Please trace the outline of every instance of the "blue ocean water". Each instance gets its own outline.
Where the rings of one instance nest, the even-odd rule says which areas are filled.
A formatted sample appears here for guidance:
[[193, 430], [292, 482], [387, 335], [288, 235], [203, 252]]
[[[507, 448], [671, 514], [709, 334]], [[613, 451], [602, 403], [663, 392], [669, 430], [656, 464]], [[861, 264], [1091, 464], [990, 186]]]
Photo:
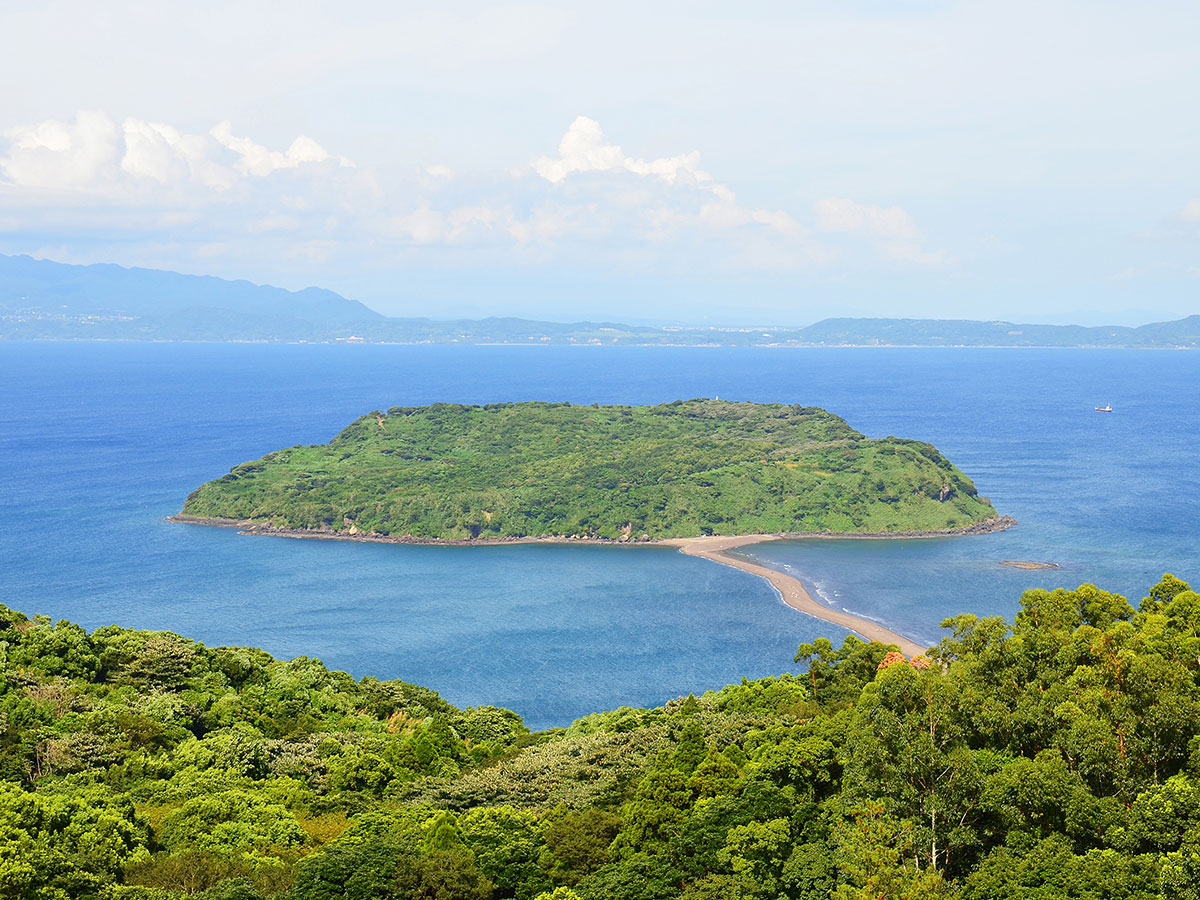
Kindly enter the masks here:
[[[280, 657], [308, 654], [359, 676], [399, 677], [433, 687], [457, 705], [491, 703], [515, 708], [536, 728], [623, 704], [644, 705], [740, 679], [789, 670], [796, 645], [824, 634], [838, 642], [846, 632], [786, 609], [765, 582], [724, 567], [657, 548], [547, 546], [466, 548], [410, 547], [239, 536], [232, 530], [167, 524], [190, 490], [234, 465], [296, 443], [324, 442], [363, 411], [395, 405], [535, 399], [643, 403], [704, 396], [823, 405], [871, 436], [891, 434], [930, 441], [975, 479], [981, 492], [1022, 523], [1007, 533], [975, 538], [895, 542], [819, 541], [759, 545], [745, 552], [797, 574], [829, 602], [878, 619], [920, 640], [936, 641], [940, 619], [961, 611], [1012, 616], [1022, 589], [1092, 581], [1136, 599], [1166, 570], [1199, 581], [1197, 522], [1200, 511], [1200, 355], [1182, 352], [906, 349], [826, 350], [34, 343], [0, 343], [0, 602], [94, 627], [111, 623], [173, 630], [206, 642], [259, 645]], [[999, 565], [1004, 558], [1057, 562], [1061, 569], [1031, 573]]]

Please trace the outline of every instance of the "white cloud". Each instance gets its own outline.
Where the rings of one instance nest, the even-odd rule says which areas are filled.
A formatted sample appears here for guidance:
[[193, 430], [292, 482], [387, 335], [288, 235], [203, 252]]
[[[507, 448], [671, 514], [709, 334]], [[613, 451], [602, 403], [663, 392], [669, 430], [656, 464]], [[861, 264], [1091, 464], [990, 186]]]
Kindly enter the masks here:
[[818, 201], [815, 206], [821, 230], [851, 232], [877, 238], [914, 238], [918, 236], [918, 231], [911, 217], [899, 206], [883, 207], [864, 204], [843, 198], [832, 197]]
[[1178, 215], [1179, 220], [1191, 223], [1200, 222], [1200, 200], [1193, 200], [1184, 207]]
[[[232, 124], [227, 121], [216, 125], [210, 133], [220, 144], [237, 154], [236, 168], [244, 175], [266, 176], [277, 170], [295, 168], [306, 163], [321, 163], [332, 159], [331, 154], [311, 138], [301, 135], [294, 140], [286, 152], [272, 151], [248, 138], [235, 136], [232, 131]], [[338, 165], [352, 167], [353, 163], [344, 157], [338, 157]]]
[[449, 229], [447, 238], [454, 240], [480, 230], [486, 231], [507, 230], [512, 220], [511, 210], [495, 208], [485, 204], [472, 206], [459, 207], [451, 211], [447, 217]]
[[121, 162], [121, 169], [130, 175], [150, 179], [162, 185], [190, 181], [219, 190], [227, 190], [235, 184], [237, 179], [234, 172], [214, 159], [216, 146], [215, 141], [207, 135], [185, 135], [172, 126], [140, 120], [131, 117], [124, 121], [123, 132], [125, 150]]
[[395, 217], [392, 221], [392, 233], [420, 244], [433, 244], [444, 239], [447, 233], [445, 216], [441, 213], [427, 207], [416, 210], [404, 216]]
[[[212, 131], [192, 132], [169, 124], [130, 117], [118, 124], [108, 113], [82, 111], [71, 121], [47, 121], [0, 131], [0, 233], [9, 251], [22, 252], [44, 244], [46, 235], [72, 235], [69, 249], [85, 262], [105, 261], [220, 274], [261, 271], [261, 259], [312, 266], [311, 281], [319, 282], [318, 261], [350, 253], [369, 254], [381, 232], [381, 208], [386, 201], [373, 174], [332, 153], [307, 136], [296, 137], [281, 151], [237, 134], [224, 122]], [[410, 205], [414, 198], [404, 195], [399, 201]]]
[[938, 266], [950, 261], [944, 250], [929, 251], [922, 248], [920, 231], [909, 214], [899, 206], [882, 207], [858, 202], [847, 198], [831, 197], [817, 201], [814, 206], [820, 230], [827, 232], [843, 232], [871, 239], [879, 253], [888, 260], [926, 266]]
[[136, 189], [150, 182], [163, 186], [194, 185], [219, 191], [229, 190], [242, 179], [313, 164], [333, 164], [340, 167], [354, 166], [346, 157], [334, 157], [318, 143], [305, 135], [296, 137], [286, 151], [272, 151], [250, 139], [233, 135], [231, 123], [222, 122], [206, 134], [187, 134], [174, 126], [128, 117], [120, 128], [105, 111], [79, 111], [72, 123], [52, 120], [9, 128], [0, 135], [7, 144], [7, 154], [0, 157], [0, 175], [12, 186], [61, 190], [107, 190]]
[[[120, 242], [124, 261], [163, 264], [172, 253], [189, 254], [200, 270], [209, 258], [293, 260], [302, 263], [368, 261], [370, 265], [428, 264], [433, 252], [457, 265], [633, 266], [684, 272], [776, 270], [831, 265], [853, 242], [876, 258], [919, 265], [944, 263], [944, 253], [925, 251], [913, 220], [900, 207], [880, 208], [841, 198], [822, 200], [809, 215], [742, 202], [734, 191], [701, 168], [698, 151], [651, 159], [634, 158], [606, 139], [597, 121], [576, 117], [560, 140], [556, 158], [540, 157], [518, 170], [499, 162], [490, 171], [459, 173], [442, 164], [357, 166], [302, 134], [280, 151], [236, 132], [228, 121], [196, 134], [169, 124], [128, 117], [119, 126], [107, 114], [82, 112], [70, 123], [52, 121], [9, 129], [0, 138], [0, 204], [13, 220], [0, 218], [0, 233], [71, 233], [98, 244]], [[843, 232], [845, 240], [818, 241], [813, 231]], [[130, 260], [130, 247], [145, 246], [150, 258]]]
[[[577, 241], [621, 246], [620, 256], [637, 247], [651, 248], [660, 259], [665, 254], [702, 254], [705, 265], [724, 260], [783, 260], [785, 267], [803, 266], [824, 255], [812, 245], [810, 230], [785, 211], [740, 205], [734, 191], [701, 168], [699, 151], [648, 160], [629, 156], [619, 145], [608, 142], [599, 123], [587, 117], [577, 117], [559, 141], [557, 157], [539, 157], [532, 162], [533, 171], [552, 186], [541, 207], [509, 230], [522, 244]], [[571, 178], [578, 174], [592, 174], [592, 178]]]
[[538, 175], [555, 184], [561, 184], [571, 173], [627, 171], [642, 176], [652, 175], [672, 185], [681, 178], [700, 183], [712, 181], [711, 175], [699, 169], [700, 153], [696, 151], [677, 156], [646, 161], [627, 156], [618, 145], [605, 143], [605, 136], [598, 122], [588, 117], [580, 116], [573, 121], [559, 143], [557, 158], [541, 157], [534, 161], [533, 166]]
[[13, 127], [2, 132], [9, 145], [7, 157], [0, 158], [0, 171], [12, 184], [75, 188], [88, 188], [111, 179], [118, 154], [118, 129], [111, 118], [102, 111], [79, 111], [73, 123], [48, 120], [37, 124]]

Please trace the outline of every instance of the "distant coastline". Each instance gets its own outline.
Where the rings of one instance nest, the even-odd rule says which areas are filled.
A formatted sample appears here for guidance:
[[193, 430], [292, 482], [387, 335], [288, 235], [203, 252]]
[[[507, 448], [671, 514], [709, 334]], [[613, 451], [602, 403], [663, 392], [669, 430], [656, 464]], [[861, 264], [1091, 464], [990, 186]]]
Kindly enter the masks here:
[[784, 324], [713, 326], [693, 324], [649, 325], [608, 320], [563, 322], [508, 316], [447, 319], [389, 316], [320, 287], [291, 292], [277, 287], [167, 271], [104, 265], [79, 266], [0, 253], [0, 340], [164, 341], [491, 346], [592, 346], [854, 348], [870, 347], [1200, 349], [1200, 315], [1136, 326], [1116, 325], [1085, 326], [957, 319], [829, 317], [808, 325]]
[[909, 658], [925, 653], [927, 648], [897, 632], [859, 615], [831, 608], [816, 601], [799, 578], [729, 554], [730, 549], [783, 540], [833, 539], [870, 540], [901, 540], [982, 535], [1007, 530], [1018, 523], [1012, 517], [1004, 515], [960, 528], [924, 531], [869, 533], [837, 533], [833, 532], [721, 535], [643, 540], [618, 540], [603, 538], [560, 536], [509, 538], [437, 539], [325, 530], [275, 528], [266, 523], [176, 514], [165, 518], [174, 523], [238, 529], [238, 534], [299, 539], [337, 540], [408, 545], [461, 546], [507, 546], [527, 544], [567, 544], [677, 547], [680, 552], [732, 567], [763, 578], [777, 591], [785, 604], [801, 613], [846, 628], [868, 640], [897, 645]]
[[745, 344], [713, 342], [681, 342], [677, 343], [621, 341], [619, 345], [590, 342], [562, 341], [544, 344], [520, 341], [463, 342], [426, 340], [399, 341], [393, 340], [347, 341], [340, 339], [307, 340], [301, 339], [237, 338], [214, 339], [105, 337], [30, 337], [0, 333], [0, 343], [125, 344], [182, 344], [308, 346], [453, 347], [502, 347], [603, 349], [609, 347], [656, 349], [828, 350], [950, 350], [1119, 351], [1149, 351], [1158, 352], [1195, 351], [1200, 347], [1188, 345], [1082, 344], [1077, 345], [1053, 344], [1026, 345], [1000, 344], [840, 343], [807, 343], [799, 341]]

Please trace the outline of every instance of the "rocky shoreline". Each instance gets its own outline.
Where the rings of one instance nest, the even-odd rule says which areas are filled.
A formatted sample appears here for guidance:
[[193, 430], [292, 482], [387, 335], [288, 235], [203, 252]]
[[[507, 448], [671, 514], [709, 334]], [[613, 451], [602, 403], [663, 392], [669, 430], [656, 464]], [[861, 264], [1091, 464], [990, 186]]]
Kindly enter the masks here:
[[[651, 539], [646, 535], [616, 539], [582, 535], [567, 535], [536, 537], [485, 537], [457, 539], [386, 535], [349, 529], [336, 530], [331, 527], [319, 529], [298, 529], [278, 527], [262, 522], [186, 515], [182, 513], [166, 517], [169, 522], [237, 529], [240, 534], [308, 539], [343, 540], [411, 545], [484, 546], [548, 543], [556, 543], [669, 545], [684, 538]], [[913, 539], [980, 535], [1007, 530], [1018, 523], [1012, 517], [1005, 515], [953, 529], [863, 533], [845, 532], [790, 532], [744, 535], [709, 535], [703, 537], [736, 538], [745, 542], [810, 539], [850, 539], [875, 540]]]

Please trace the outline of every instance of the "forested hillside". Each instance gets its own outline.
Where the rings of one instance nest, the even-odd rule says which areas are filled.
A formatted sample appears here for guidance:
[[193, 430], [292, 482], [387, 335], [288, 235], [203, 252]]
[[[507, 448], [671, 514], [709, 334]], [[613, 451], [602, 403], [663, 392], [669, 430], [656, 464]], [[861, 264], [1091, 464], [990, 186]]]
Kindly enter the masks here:
[[1014, 622], [963, 615], [947, 621], [948, 636], [925, 657], [908, 661], [887, 647], [850, 638], [839, 649], [822, 640], [799, 648], [800, 674], [747, 682], [650, 710], [621, 709], [581, 719], [568, 728], [530, 735], [511, 712], [488, 707], [458, 710], [424, 688], [331, 672], [315, 660], [276, 661], [258, 649], [206, 647], [176, 635], [107, 627], [93, 632], [0, 608], [0, 895], [8, 900], [61, 898], [375, 900], [387, 898], [551, 898], [555, 900], [959, 898], [1194, 898], [1200, 872], [1200, 596], [1168, 574], [1134, 607], [1097, 587], [1025, 593]]
[[318, 287], [295, 291], [219, 278], [102, 264], [81, 266], [0, 254], [0, 339], [265, 341], [336, 340], [370, 329], [389, 320], [365, 306]]
[[929, 444], [896, 438], [868, 439], [837, 416], [815, 407], [693, 400], [650, 406], [586, 406], [538, 402], [393, 408], [361, 417], [326, 445], [293, 447], [238, 466], [188, 496], [183, 514], [263, 523], [278, 528], [448, 539], [572, 536], [618, 540], [787, 532], [884, 532], [951, 529], [977, 524], [997, 515], [989, 502], [978, 496], [973, 482]]

